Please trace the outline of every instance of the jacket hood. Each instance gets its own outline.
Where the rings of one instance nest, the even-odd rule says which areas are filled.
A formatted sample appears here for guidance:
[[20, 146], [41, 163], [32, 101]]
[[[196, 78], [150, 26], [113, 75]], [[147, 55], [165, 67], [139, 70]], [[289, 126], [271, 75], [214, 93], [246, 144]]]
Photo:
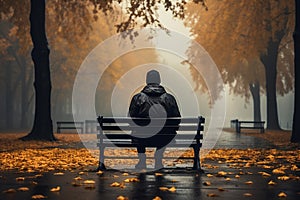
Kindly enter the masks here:
[[148, 95], [149, 96], [159, 96], [167, 92], [165, 90], [161, 85], [157, 84], [150, 84], [146, 85], [143, 89], [142, 92]]

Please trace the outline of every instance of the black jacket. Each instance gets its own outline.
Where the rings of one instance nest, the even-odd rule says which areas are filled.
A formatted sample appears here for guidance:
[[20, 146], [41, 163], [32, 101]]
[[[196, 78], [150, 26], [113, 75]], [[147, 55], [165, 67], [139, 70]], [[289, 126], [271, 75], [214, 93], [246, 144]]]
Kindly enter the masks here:
[[134, 96], [131, 101], [129, 109], [129, 115], [132, 117], [140, 117], [144, 118], [155, 117], [179, 117], [181, 116], [175, 98], [170, 94], [166, 92], [164, 88], [160, 85], [156, 84], [148, 84], [148, 85], [144, 87], [142, 91]]

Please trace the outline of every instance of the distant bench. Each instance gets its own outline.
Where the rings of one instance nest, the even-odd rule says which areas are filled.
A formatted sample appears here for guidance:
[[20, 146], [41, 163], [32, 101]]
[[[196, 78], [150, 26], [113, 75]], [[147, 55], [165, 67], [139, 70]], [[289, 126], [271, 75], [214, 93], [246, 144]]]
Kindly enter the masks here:
[[[200, 162], [200, 157], [199, 152], [202, 145], [203, 134], [201, 133], [205, 119], [201, 116], [193, 118], [157, 118], [153, 119], [139, 118], [130, 118], [126, 117], [122, 118], [116, 118], [100, 116], [97, 118], [100, 126], [97, 137], [99, 141], [98, 145], [100, 152], [98, 170], [106, 170], [104, 162], [105, 158], [114, 159], [135, 159], [138, 157], [122, 156], [105, 156], [104, 153], [106, 147], [114, 147], [118, 148], [131, 147], [135, 147], [141, 146], [136, 140], [132, 141], [135, 138], [144, 138], [148, 135], [153, 136], [154, 134], [163, 140], [169, 134], [156, 134], [157, 130], [162, 130], [166, 131], [175, 129], [177, 133], [173, 141], [166, 145], [166, 147], [185, 148], [192, 147], [194, 151], [194, 155], [191, 157], [163, 157], [166, 159], [174, 158], [181, 159], [193, 159], [193, 169], [201, 171]], [[148, 144], [143, 143], [142, 146], [155, 148], [155, 144], [147, 143]], [[133, 121], [140, 125], [133, 124], [132, 121]], [[130, 132], [135, 131], [134, 135]]]
[[231, 127], [236, 129], [236, 132], [239, 133], [241, 132], [241, 129], [259, 129], [260, 131], [260, 133], [264, 133], [264, 127], [265, 121], [240, 121], [237, 119], [233, 120], [231, 120]]
[[62, 129], [67, 130], [75, 130], [79, 129], [81, 132], [82, 133], [83, 133], [84, 127], [84, 122], [80, 122], [64, 121], [57, 121], [57, 133], [61, 133], [61, 132]]

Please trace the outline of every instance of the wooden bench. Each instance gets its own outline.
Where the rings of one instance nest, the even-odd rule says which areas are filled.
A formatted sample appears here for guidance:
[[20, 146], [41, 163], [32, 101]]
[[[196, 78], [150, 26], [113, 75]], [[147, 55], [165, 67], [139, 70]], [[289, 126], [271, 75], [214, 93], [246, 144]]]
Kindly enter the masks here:
[[264, 133], [264, 127], [265, 121], [240, 121], [237, 119], [235, 120], [231, 120], [231, 127], [235, 127], [237, 133], [241, 133], [241, 129], [259, 129], [261, 133]]
[[66, 130], [72, 130], [77, 129], [75, 130], [79, 129], [83, 134], [84, 126], [84, 122], [80, 122], [66, 121], [57, 121], [57, 133], [61, 133], [61, 130], [65, 129]]
[[[203, 131], [205, 119], [201, 116], [193, 118], [157, 118], [152, 120], [143, 118], [130, 118], [126, 117], [122, 118], [116, 118], [99, 116], [97, 119], [100, 125], [97, 137], [99, 142], [98, 145], [100, 152], [98, 170], [105, 170], [106, 168], [104, 162], [105, 158], [114, 159], [112, 158], [123, 159], [135, 159], [138, 157], [122, 156], [105, 156], [104, 153], [106, 147], [114, 147], [121, 148], [119, 147], [135, 148], [140, 145], [135, 141], [137, 140], [132, 141], [133, 138], [145, 138], [148, 134], [153, 136], [159, 130], [163, 127], [164, 132], [170, 130], [176, 130], [177, 133], [173, 141], [169, 143], [166, 147], [181, 148], [185, 148], [192, 147], [194, 151], [194, 157], [176, 157], [178, 159], [193, 159], [193, 169], [196, 170], [202, 171], [200, 165], [200, 157], [199, 152], [202, 145], [203, 134], [200, 132]], [[144, 147], [154, 148], [156, 144], [143, 144]], [[159, 138], [167, 137], [171, 134], [158, 134]], [[175, 157], [166, 157], [165, 155], [164, 159], [170, 159]], [[133, 119], [135, 123], [132, 124]], [[134, 137], [132, 133], [134, 130]], [[147, 157], [150, 158], [154, 157]]]

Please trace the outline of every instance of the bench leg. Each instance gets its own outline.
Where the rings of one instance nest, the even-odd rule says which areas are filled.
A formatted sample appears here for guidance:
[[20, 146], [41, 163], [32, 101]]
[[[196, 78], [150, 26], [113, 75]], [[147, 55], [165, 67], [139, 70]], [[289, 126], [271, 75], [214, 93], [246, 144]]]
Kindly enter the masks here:
[[194, 159], [193, 170], [196, 170], [202, 172], [204, 171], [201, 169], [200, 163], [200, 159], [199, 154], [200, 148], [199, 146], [195, 146], [193, 147], [194, 153]]
[[106, 170], [106, 168], [104, 164], [104, 150], [105, 148], [104, 147], [100, 147], [99, 163], [97, 170], [97, 171], [102, 170], [100, 171]]

